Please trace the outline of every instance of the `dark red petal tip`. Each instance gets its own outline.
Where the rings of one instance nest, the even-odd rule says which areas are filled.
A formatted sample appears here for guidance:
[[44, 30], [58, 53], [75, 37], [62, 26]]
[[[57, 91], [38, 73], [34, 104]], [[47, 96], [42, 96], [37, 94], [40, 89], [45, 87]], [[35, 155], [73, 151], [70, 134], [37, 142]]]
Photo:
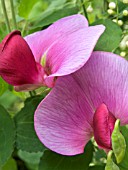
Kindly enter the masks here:
[[16, 31], [18, 30], [11, 32], [10, 34], [5, 37], [1, 44], [0, 55], [0, 74], [3, 79], [10, 84], [14, 86], [17, 86], [27, 84], [40, 84], [42, 80], [42, 75], [40, 75], [40, 74], [37, 67], [37, 63], [36, 63], [33, 55], [32, 52], [27, 43], [21, 35], [20, 31]]
[[0, 51], [1, 53], [4, 49], [4, 48], [10, 39], [11, 38], [16, 35], [21, 35], [21, 32], [18, 30], [14, 30], [14, 31], [8, 34], [2, 41], [0, 45]]
[[94, 136], [95, 139], [100, 148], [107, 149], [111, 150], [112, 148], [111, 139], [111, 135], [114, 128], [114, 126], [116, 119], [111, 112], [110, 113], [106, 105], [105, 104], [101, 104], [97, 109], [94, 115], [93, 120]]

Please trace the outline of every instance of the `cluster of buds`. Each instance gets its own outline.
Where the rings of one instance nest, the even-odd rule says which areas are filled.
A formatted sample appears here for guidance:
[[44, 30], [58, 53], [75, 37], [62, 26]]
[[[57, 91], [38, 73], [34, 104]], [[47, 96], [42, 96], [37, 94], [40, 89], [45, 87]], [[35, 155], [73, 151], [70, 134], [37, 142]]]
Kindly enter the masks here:
[[124, 36], [124, 37], [121, 42], [119, 48], [120, 46], [121, 51], [122, 50], [120, 54], [123, 58], [124, 57], [127, 55], [128, 47], [128, 35]]
[[[116, 10], [118, 7], [117, 7], [117, 4], [115, 2], [111, 2], [109, 3], [107, 12], [108, 12], [109, 15], [111, 15], [111, 16], [113, 15], [113, 16], [116, 14]], [[112, 20], [112, 21], [118, 24], [119, 26], [123, 26], [124, 25], [124, 22], [121, 19], [117, 19], [117, 18]], [[123, 10], [123, 12], [122, 12], [122, 16], [127, 17], [128, 16], [128, 10], [126, 9]], [[125, 0], [125, 2], [123, 1], [123, 3], [125, 3], [126, 4], [126, 1], [128, 1], [128, 0]], [[127, 2], [128, 3], [128, 2]]]
[[[108, 6], [109, 8], [107, 11], [109, 15], [113, 15], [116, 14], [116, 11], [115, 11], [117, 7], [116, 3], [114, 2], [110, 2]], [[120, 27], [121, 26], [123, 25], [123, 21], [119, 19], [120, 20], [116, 19], [113, 19], [113, 22], [117, 23]]]
[[108, 6], [109, 8], [107, 11], [109, 15], [114, 15], [115, 14], [116, 4], [115, 2], [110, 2]]

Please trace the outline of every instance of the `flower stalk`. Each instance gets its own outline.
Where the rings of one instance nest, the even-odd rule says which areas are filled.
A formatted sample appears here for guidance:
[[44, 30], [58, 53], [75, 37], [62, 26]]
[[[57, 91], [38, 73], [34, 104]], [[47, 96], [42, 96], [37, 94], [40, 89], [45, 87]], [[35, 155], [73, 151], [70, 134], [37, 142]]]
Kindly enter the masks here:
[[83, 9], [84, 14], [88, 21], [89, 23], [88, 13], [87, 15], [86, 9], [84, 3], [84, 2], [85, 1], [81, 0], [81, 4]]
[[12, 13], [12, 17], [14, 28], [15, 29], [17, 29], [17, 25], [16, 20], [14, 7], [13, 0], [10, 0], [11, 11]]
[[8, 17], [6, 8], [5, 3], [5, 1], [3, 0], [1, 0], [1, 4], [2, 6], [3, 12], [5, 19], [6, 25], [8, 32], [11, 32], [11, 30]]

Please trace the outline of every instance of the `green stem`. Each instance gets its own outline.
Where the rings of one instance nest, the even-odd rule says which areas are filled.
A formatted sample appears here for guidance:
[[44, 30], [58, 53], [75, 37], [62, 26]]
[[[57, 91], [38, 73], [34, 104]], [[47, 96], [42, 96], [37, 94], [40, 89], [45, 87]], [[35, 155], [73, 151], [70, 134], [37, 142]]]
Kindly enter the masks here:
[[106, 0], [103, 1], [104, 5], [104, 12], [106, 12], [108, 7], [108, 4]]
[[36, 91], [34, 89], [33, 91], [29, 91], [30, 96], [32, 97], [36, 95]]
[[118, 5], [118, 1], [116, 0], [117, 12], [117, 18], [116, 18], [118, 22], [119, 14], [119, 10]]
[[12, 18], [14, 26], [14, 29], [17, 29], [17, 25], [16, 20], [14, 7], [13, 0], [10, 0], [11, 10], [12, 14]]
[[5, 0], [1, 0], [1, 3], [4, 15], [7, 29], [8, 29], [8, 32], [11, 32], [11, 30], [8, 17], [5, 4]]
[[26, 20], [23, 27], [21, 33], [23, 37], [24, 35], [24, 33], [28, 23], [27, 20]]
[[30, 97], [33, 97], [32, 91], [29, 91]]
[[81, 4], [83, 9], [84, 14], [88, 21], [89, 23], [89, 20], [86, 10], [84, 3], [84, 2], [85, 1], [81, 0]]

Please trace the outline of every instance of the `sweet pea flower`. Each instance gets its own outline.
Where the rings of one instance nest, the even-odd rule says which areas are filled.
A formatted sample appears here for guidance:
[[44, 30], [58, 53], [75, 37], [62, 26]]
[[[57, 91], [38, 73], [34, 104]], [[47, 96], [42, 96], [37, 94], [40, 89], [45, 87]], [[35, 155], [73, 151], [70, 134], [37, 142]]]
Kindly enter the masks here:
[[126, 60], [115, 54], [107, 52], [93, 52], [90, 58], [84, 66], [76, 72], [66, 76], [61, 77], [57, 80], [56, 85], [52, 90], [41, 103], [40, 103], [35, 112], [34, 119], [34, 125], [37, 135], [42, 143], [48, 148], [60, 154], [67, 155], [74, 155], [79, 154], [84, 152], [84, 148], [87, 143], [93, 135], [99, 147], [107, 151], [112, 150], [112, 145], [111, 136], [114, 128], [115, 122], [119, 118], [122, 126], [128, 124], [128, 64]]
[[105, 29], [103, 25], [93, 26], [88, 27], [88, 23], [85, 17], [79, 14], [66, 17], [61, 19], [56, 22], [43, 31], [40, 31], [27, 36], [23, 39], [21, 36], [19, 31], [15, 31], [6, 36], [0, 45], [0, 74], [3, 79], [10, 84], [14, 86], [16, 91], [27, 90], [32, 90], [41, 86], [53, 87], [57, 77], [67, 75], [72, 73], [79, 69], [86, 63], [89, 58], [98, 39]]

